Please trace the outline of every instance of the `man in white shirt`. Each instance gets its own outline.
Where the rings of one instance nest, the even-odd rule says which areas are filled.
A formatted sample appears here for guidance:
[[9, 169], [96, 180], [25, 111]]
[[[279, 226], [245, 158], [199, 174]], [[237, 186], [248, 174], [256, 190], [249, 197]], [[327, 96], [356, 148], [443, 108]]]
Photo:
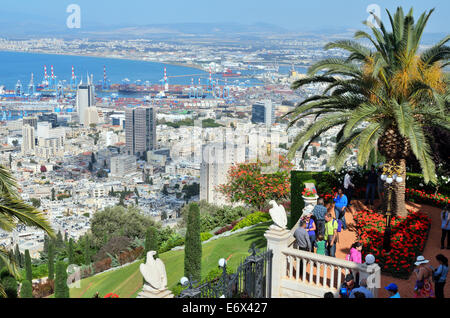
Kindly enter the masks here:
[[353, 171], [349, 170], [345, 175], [344, 180], [344, 193], [347, 197], [348, 201], [348, 206], [351, 206], [351, 201], [354, 187], [355, 187], [353, 183], [351, 182], [351, 178], [353, 175]]

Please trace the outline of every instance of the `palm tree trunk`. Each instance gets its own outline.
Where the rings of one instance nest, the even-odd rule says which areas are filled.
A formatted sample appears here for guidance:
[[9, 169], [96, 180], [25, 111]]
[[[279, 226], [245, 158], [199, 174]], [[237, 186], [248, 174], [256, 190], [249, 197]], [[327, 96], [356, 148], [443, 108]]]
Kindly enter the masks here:
[[399, 164], [401, 168], [402, 174], [401, 176], [403, 180], [399, 183], [394, 181], [393, 210], [392, 209], [393, 214], [402, 217], [406, 217], [408, 213], [405, 203], [405, 196], [406, 174], [406, 160], [404, 159], [399, 159], [396, 164]]
[[[384, 181], [384, 194], [383, 199], [379, 207], [380, 212], [383, 213], [387, 211], [388, 207], [393, 215], [401, 216], [402, 217], [406, 217], [408, 213], [406, 209], [405, 200], [406, 171], [406, 159], [395, 159], [396, 163], [401, 166], [402, 171], [403, 171], [401, 176], [403, 180], [399, 183], [395, 181], [390, 185]], [[388, 204], [389, 195], [389, 191], [392, 191], [391, 196], [390, 204]], [[386, 160], [389, 161], [389, 159]]]

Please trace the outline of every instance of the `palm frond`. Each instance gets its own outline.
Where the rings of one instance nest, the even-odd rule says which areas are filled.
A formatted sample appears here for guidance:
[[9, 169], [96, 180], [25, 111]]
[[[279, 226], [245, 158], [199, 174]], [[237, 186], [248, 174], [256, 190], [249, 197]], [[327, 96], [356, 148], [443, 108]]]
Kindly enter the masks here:
[[[26, 225], [33, 226], [37, 227], [47, 232], [50, 237], [56, 237], [53, 230], [50, 225], [48, 221], [41, 212], [32, 206], [25, 203], [20, 199], [16, 197], [5, 194], [0, 197], [0, 215], [5, 215]], [[6, 219], [1, 220], [6, 222]]]

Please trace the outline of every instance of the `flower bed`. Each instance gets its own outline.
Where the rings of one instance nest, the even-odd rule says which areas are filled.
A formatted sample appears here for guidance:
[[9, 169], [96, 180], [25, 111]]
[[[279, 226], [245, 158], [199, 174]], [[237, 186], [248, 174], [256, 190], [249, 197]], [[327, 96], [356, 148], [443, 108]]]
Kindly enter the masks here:
[[436, 194], [436, 195], [432, 193], [427, 193], [424, 191], [419, 190], [410, 188], [406, 188], [405, 191], [406, 200], [410, 201], [411, 202], [428, 204], [434, 206], [442, 208], [444, 208], [447, 203], [450, 203], [450, 198], [440, 193]]
[[371, 211], [357, 211], [354, 216], [354, 220], [358, 236], [363, 246], [363, 255], [372, 254], [375, 256], [376, 260], [383, 272], [388, 273], [395, 277], [407, 279], [413, 270], [416, 257], [422, 254], [427, 238], [431, 223], [431, 219], [423, 212], [412, 212], [405, 218], [397, 217], [393, 217], [391, 223], [392, 227], [391, 246], [391, 250], [389, 255], [385, 254], [383, 247], [383, 239], [385, 228], [385, 216]]

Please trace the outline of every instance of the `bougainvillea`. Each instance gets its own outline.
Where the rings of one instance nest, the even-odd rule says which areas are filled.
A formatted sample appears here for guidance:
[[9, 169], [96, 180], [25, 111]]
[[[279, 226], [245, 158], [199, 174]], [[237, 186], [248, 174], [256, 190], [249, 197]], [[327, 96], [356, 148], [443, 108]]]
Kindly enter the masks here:
[[354, 220], [360, 242], [363, 244], [363, 255], [372, 254], [376, 257], [376, 261], [384, 272], [389, 273], [396, 277], [405, 278], [409, 277], [414, 267], [414, 263], [417, 256], [422, 254], [427, 237], [431, 222], [431, 219], [423, 212], [410, 212], [407, 217], [393, 217], [391, 223], [392, 228], [391, 245], [391, 250], [388, 255], [383, 249], [383, 241], [385, 229], [385, 219], [384, 215], [370, 211], [359, 211], [354, 214]]
[[262, 168], [270, 166], [259, 161], [252, 163], [243, 163], [232, 166], [228, 172], [228, 179], [227, 183], [217, 187], [217, 190], [223, 194], [232, 202], [242, 202], [251, 206], [259, 210], [270, 200], [283, 200], [289, 197], [290, 189], [290, 171], [292, 168], [292, 164], [282, 156], [280, 156], [277, 170], [273, 173], [267, 174], [263, 173]]

